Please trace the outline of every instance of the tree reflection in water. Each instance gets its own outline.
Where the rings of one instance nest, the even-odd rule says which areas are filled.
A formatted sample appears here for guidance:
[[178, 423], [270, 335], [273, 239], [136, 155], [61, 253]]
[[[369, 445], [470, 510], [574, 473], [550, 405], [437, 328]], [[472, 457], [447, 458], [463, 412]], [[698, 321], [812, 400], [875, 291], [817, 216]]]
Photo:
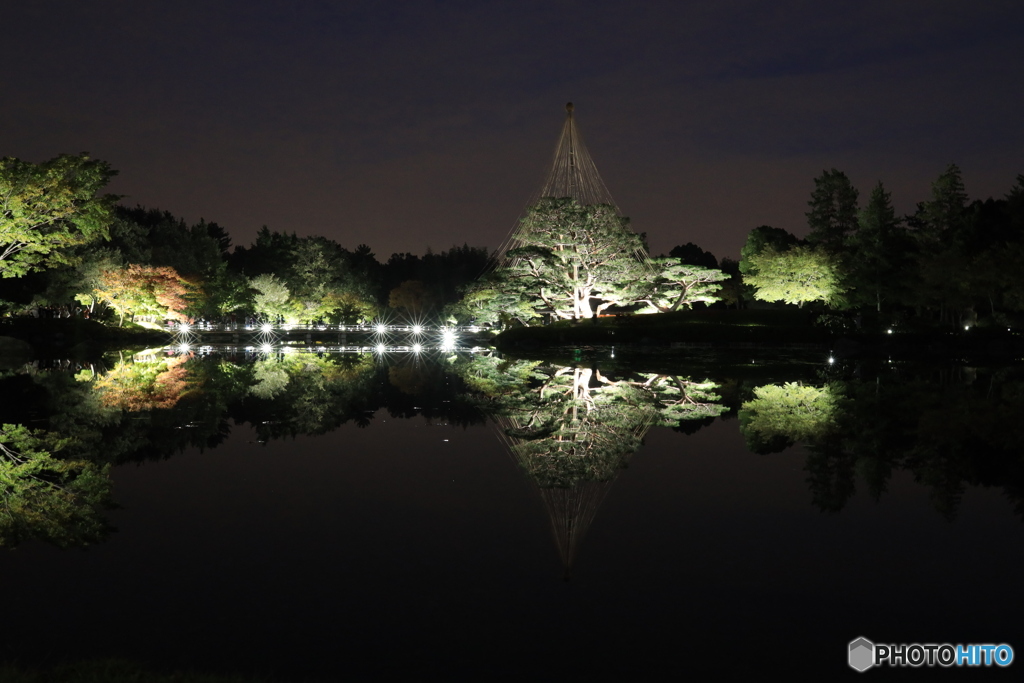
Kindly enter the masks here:
[[1008, 367], [985, 370], [962, 367], [925, 368], [912, 372], [881, 371], [872, 379], [834, 381], [818, 387], [789, 384], [756, 387], [753, 398], [742, 405], [739, 424], [750, 448], [757, 453], [776, 453], [801, 441], [807, 452], [805, 467], [813, 504], [822, 511], [839, 512], [856, 492], [857, 479], [861, 479], [869, 495], [876, 501], [884, 494], [895, 471], [910, 471], [915, 481], [928, 485], [933, 506], [948, 520], [955, 519], [967, 486], [1001, 486], [1020, 516], [1024, 517], [1024, 420], [1024, 375], [1020, 368]]
[[645, 434], [653, 424], [675, 425], [685, 419], [700, 419], [721, 414], [726, 408], [716, 403], [713, 382], [695, 382], [676, 376], [643, 374], [615, 379], [605, 375], [596, 367], [544, 365], [530, 361], [506, 362], [490, 356], [476, 357], [463, 368], [468, 384], [487, 396], [502, 439], [512, 455], [536, 485], [548, 511], [567, 580], [583, 538], [615, 478], [641, 446]]
[[[33, 365], [0, 374], [0, 395], [21, 397], [5, 411], [0, 451], [0, 543], [9, 546], [37, 537], [64, 546], [97, 542], [108, 532], [102, 513], [110, 501], [109, 467], [128, 462], [165, 459], [189, 449], [212, 449], [227, 440], [235, 424], [249, 425], [260, 442], [327, 433], [346, 423], [367, 426], [383, 408], [393, 417], [421, 417], [463, 427], [492, 419], [509, 451], [537, 487], [548, 509], [558, 547], [568, 572], [586, 532], [613, 481], [635, 454], [652, 425], [668, 426], [681, 433], [738, 409], [741, 430], [751, 451], [768, 454], [802, 443], [807, 483], [813, 505], [825, 511], [841, 511], [861, 484], [874, 500], [884, 495], [894, 474], [903, 470], [930, 488], [934, 507], [948, 519], [954, 519], [967, 486], [999, 486], [1024, 517], [1024, 373], [1017, 367], [982, 369], [925, 366], [889, 369], [860, 368], [848, 377], [834, 371], [817, 382], [783, 382], [751, 386], [735, 365], [718, 384], [671, 372], [672, 362], [660, 360], [661, 372], [607, 371], [594, 366], [502, 359], [492, 356], [376, 360], [369, 354], [283, 353], [268, 357], [120, 355], [77, 372]], [[783, 365], [777, 374], [792, 378], [794, 370]], [[731, 399], [719, 399], [719, 386]]]

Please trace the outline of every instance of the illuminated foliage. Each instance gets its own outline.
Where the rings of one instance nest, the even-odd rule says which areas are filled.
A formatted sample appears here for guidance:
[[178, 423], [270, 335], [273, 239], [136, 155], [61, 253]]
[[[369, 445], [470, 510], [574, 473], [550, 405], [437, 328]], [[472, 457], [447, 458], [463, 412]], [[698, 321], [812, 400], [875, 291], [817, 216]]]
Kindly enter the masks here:
[[755, 299], [771, 302], [780, 301], [801, 306], [808, 302], [821, 301], [832, 306], [844, 304], [843, 295], [845, 291], [842, 269], [836, 257], [824, 250], [803, 246], [795, 246], [783, 252], [770, 247], [749, 258], [750, 270], [744, 277], [744, 283], [753, 287]]
[[293, 309], [290, 305], [290, 292], [287, 286], [277, 277], [271, 274], [263, 274], [249, 280], [249, 285], [256, 292], [253, 296], [253, 308], [257, 314], [270, 318], [278, 316], [282, 316], [294, 323]]
[[98, 287], [93, 292], [95, 298], [105, 303], [118, 313], [121, 325], [126, 315], [143, 317], [152, 320], [187, 320], [185, 312], [189, 305], [191, 297], [196, 295], [197, 289], [182, 277], [172, 268], [131, 264], [122, 268], [110, 268], [100, 271]]
[[529, 300], [533, 307], [562, 319], [590, 318], [613, 305], [630, 303], [636, 299], [637, 289], [649, 280], [651, 273], [638, 256], [646, 253], [641, 238], [629, 229], [628, 220], [618, 215], [613, 206], [603, 204], [583, 206], [573, 199], [542, 198], [523, 218], [517, 236], [521, 246], [508, 252], [508, 265], [501, 270], [504, 280]]
[[651, 259], [657, 273], [651, 282], [650, 289], [636, 300], [648, 303], [648, 308], [640, 312], [673, 312], [681, 307], [688, 308], [698, 302], [709, 304], [719, 300], [716, 294], [722, 287], [719, 283], [728, 280], [730, 276], [719, 270], [681, 263], [678, 258]]
[[754, 398], [741, 406], [741, 428], [755, 451], [778, 450], [797, 441], [815, 441], [823, 438], [836, 429], [839, 416], [838, 399], [831, 387], [816, 387], [793, 383], [781, 385], [764, 385], [754, 389]]
[[58, 438], [55, 434], [26, 428], [22, 425], [5, 424], [0, 427], [0, 495], [3, 503], [0, 507], [0, 546], [10, 547], [30, 538], [40, 538], [62, 546], [85, 544], [97, 541], [104, 537], [108, 529], [100, 514], [101, 509], [109, 505], [110, 481], [107, 475], [107, 469], [85, 460], [64, 460], [55, 455], [66, 447], [69, 440]]
[[506, 326], [514, 322], [527, 326], [541, 317], [541, 313], [535, 307], [535, 301], [525, 281], [517, 279], [506, 279], [500, 272], [494, 272], [485, 275], [467, 288], [461, 301], [447, 308], [446, 313], [449, 320], [453, 323], [469, 323], [480, 325]]
[[97, 379], [93, 387], [103, 405], [131, 412], [172, 408], [191, 390], [185, 356], [178, 356], [157, 361], [121, 362], [110, 371]]
[[69, 261], [68, 248], [107, 237], [108, 226], [117, 197], [113, 195], [96, 196], [115, 173], [105, 162], [94, 160], [83, 154], [78, 156], [63, 155], [37, 165], [10, 157], [0, 159], [0, 277], [17, 277], [29, 272]]
[[535, 361], [505, 361], [492, 357], [478, 356], [462, 366], [461, 372], [469, 388], [488, 397], [488, 408], [502, 423], [513, 453], [541, 488], [572, 487], [584, 482], [609, 481], [639, 447], [644, 434], [654, 424], [673, 426], [687, 419], [702, 419], [719, 415], [724, 412], [712, 382], [695, 382], [685, 377], [654, 374], [644, 374], [627, 378], [612, 378], [593, 368], [545, 365]]

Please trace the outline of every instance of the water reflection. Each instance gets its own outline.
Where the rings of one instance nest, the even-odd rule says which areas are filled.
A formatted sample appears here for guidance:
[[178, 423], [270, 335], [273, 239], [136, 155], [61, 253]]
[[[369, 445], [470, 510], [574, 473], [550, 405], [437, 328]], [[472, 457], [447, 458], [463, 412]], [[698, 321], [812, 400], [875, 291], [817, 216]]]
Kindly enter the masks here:
[[636, 454], [652, 426], [672, 427], [683, 438], [713, 420], [735, 418], [750, 450], [767, 456], [800, 444], [806, 453], [804, 468], [813, 506], [826, 511], [842, 511], [860, 486], [876, 501], [885, 494], [895, 471], [907, 471], [929, 488], [934, 507], [947, 519], [955, 518], [965, 488], [974, 485], [1000, 487], [1024, 516], [1024, 375], [1020, 368], [821, 368], [818, 374], [796, 366], [708, 369], [699, 372], [659, 359], [657, 372], [582, 363], [509, 360], [490, 355], [386, 356], [371, 354], [280, 353], [233, 356], [147, 353], [139, 355], [117, 354], [89, 367], [27, 365], [0, 375], [2, 395], [21, 397], [5, 411], [0, 439], [0, 481], [5, 505], [0, 511], [0, 544], [9, 547], [35, 537], [63, 546], [96, 543], [110, 533], [103, 512], [112, 505], [108, 467], [126, 462], [168, 458], [187, 449], [215, 448], [227, 439], [235, 425], [250, 425], [260, 442], [329, 433], [347, 422], [366, 427], [381, 414], [461, 425], [490, 423], [547, 505], [556, 541], [567, 573], [612, 482]]
[[538, 489], [550, 516], [554, 536], [568, 579], [578, 548], [612, 482], [641, 446], [645, 434], [653, 424], [675, 425], [684, 420], [719, 416], [726, 408], [714, 402], [718, 399], [712, 381], [696, 382], [676, 376], [645, 374], [612, 378], [595, 367], [561, 366], [531, 361], [506, 362], [493, 357], [476, 356], [461, 368], [471, 387], [491, 401], [490, 412], [500, 426], [499, 436]]

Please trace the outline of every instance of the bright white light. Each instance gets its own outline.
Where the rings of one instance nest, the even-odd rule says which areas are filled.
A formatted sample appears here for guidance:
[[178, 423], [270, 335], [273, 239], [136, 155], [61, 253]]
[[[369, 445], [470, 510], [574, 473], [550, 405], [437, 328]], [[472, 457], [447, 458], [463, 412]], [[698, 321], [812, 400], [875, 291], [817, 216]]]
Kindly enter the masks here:
[[272, 350], [272, 346], [269, 344], [264, 344], [260, 346], [260, 351], [265, 354], [269, 354]]
[[834, 362], [834, 358], [830, 356], [828, 360], [829, 364], [833, 364]]
[[375, 348], [376, 353], [381, 354], [385, 353], [385, 346], [382, 344], [378, 344]]
[[965, 332], [967, 330], [969, 330], [969, 325], [965, 325], [964, 328]]
[[386, 328], [384, 324], [378, 323], [375, 327], [375, 331], [379, 334], [383, 334], [386, 330]]
[[888, 335], [893, 333], [893, 330], [891, 328], [887, 330]]
[[478, 333], [480, 328], [474, 325], [468, 328], [471, 333]]
[[421, 345], [417, 343], [412, 346], [412, 351], [415, 353], [419, 353], [423, 350]]
[[263, 323], [261, 327], [262, 332], [267, 333], [271, 332], [273, 329], [273, 325], [269, 323]]
[[188, 353], [190, 350], [190, 345], [186, 343], [184, 343], [179, 346], [179, 352], [182, 353]]
[[456, 343], [456, 336], [454, 332], [450, 330], [445, 330], [442, 334], [442, 346], [447, 347], [454, 347]]
[[183, 333], [187, 333], [189, 332], [191, 328], [189, 324], [185, 323], [181, 323], [179, 326], [179, 331]]
[[412, 332], [417, 335], [421, 334], [423, 330], [421, 325], [414, 325], [412, 328]]

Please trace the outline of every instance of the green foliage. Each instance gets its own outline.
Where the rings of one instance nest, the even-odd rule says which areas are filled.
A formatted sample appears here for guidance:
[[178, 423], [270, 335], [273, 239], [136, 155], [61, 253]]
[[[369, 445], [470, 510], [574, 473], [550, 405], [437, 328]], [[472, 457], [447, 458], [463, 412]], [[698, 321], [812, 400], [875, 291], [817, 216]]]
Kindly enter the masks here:
[[825, 250], [802, 246], [798, 246], [781, 252], [769, 247], [749, 260], [752, 271], [744, 277], [744, 282], [755, 289], [754, 295], [758, 300], [802, 305], [808, 302], [821, 301], [831, 306], [841, 306], [844, 302], [845, 287], [842, 270], [837, 258]]
[[289, 304], [291, 294], [287, 286], [278, 278], [271, 274], [264, 274], [253, 278], [249, 282], [250, 287], [255, 291], [253, 298], [253, 309], [259, 315], [269, 317], [284, 316], [292, 319], [292, 308]]
[[507, 279], [504, 273], [495, 271], [485, 275], [465, 289], [461, 300], [445, 309], [446, 318], [455, 323], [505, 327], [515, 324], [527, 326], [541, 318], [542, 314], [537, 309], [526, 282], [521, 279]]
[[503, 284], [524, 297], [534, 308], [562, 319], [590, 318], [611, 306], [632, 303], [650, 278], [650, 270], [638, 255], [645, 254], [641, 238], [629, 229], [627, 220], [619, 215], [611, 205], [581, 205], [574, 199], [542, 198], [522, 220], [518, 237], [522, 245], [508, 252], [508, 263], [501, 271]]
[[728, 280], [729, 276], [719, 270], [681, 263], [678, 258], [658, 258], [651, 261], [656, 273], [650, 284], [649, 290], [638, 296], [636, 300], [648, 303], [648, 308], [640, 312], [669, 312], [677, 310], [681, 307], [690, 308], [695, 302], [709, 304], [719, 300], [716, 294], [722, 287], [719, 283]]
[[[321, 237], [299, 237], [270, 231], [265, 226], [258, 235], [256, 243], [249, 248], [236, 249], [231, 258], [232, 272], [246, 274], [258, 291], [253, 306], [256, 312], [265, 315], [281, 315], [293, 323], [325, 318], [333, 322], [355, 322], [369, 320], [377, 311], [370, 261], [376, 264], [368, 248], [350, 252], [331, 240]], [[288, 295], [284, 301], [280, 297], [286, 289]]]
[[780, 450], [779, 445], [785, 446], [797, 441], [816, 441], [824, 438], [836, 429], [839, 416], [839, 399], [832, 387], [816, 387], [793, 383], [781, 385], [764, 385], [754, 389], [754, 398], [742, 405], [740, 416], [742, 431], [754, 452], [763, 452], [767, 449]]
[[612, 378], [595, 369], [541, 364], [535, 361], [506, 361], [488, 356], [477, 356], [459, 365], [460, 373], [472, 391], [487, 397], [487, 410], [495, 414], [503, 425], [513, 453], [540, 488], [571, 488], [586, 482], [598, 482], [611, 480], [639, 447], [644, 435], [652, 424], [676, 426], [682, 421], [718, 416], [725, 410], [714, 391], [716, 385], [709, 381], [695, 382], [686, 377], [646, 374], [633, 378]]
[[749, 232], [745, 243], [741, 250], [741, 258], [738, 264], [738, 270], [740, 274], [745, 275], [752, 272], [752, 267], [750, 259], [770, 247], [778, 251], [784, 251], [798, 244], [799, 240], [792, 234], [782, 229], [764, 225], [753, 229]]
[[17, 277], [32, 271], [70, 262], [69, 248], [106, 238], [116, 195], [97, 195], [115, 173], [105, 162], [90, 159], [85, 153], [77, 156], [63, 155], [39, 164], [34, 164], [10, 157], [0, 159], [0, 277]]
[[66, 460], [54, 456], [68, 445], [70, 440], [59, 438], [56, 434], [38, 430], [31, 430], [22, 425], [4, 424], [0, 427], [0, 496], [3, 504], [0, 508], [0, 546], [10, 547], [30, 538], [40, 538], [61, 546], [93, 543], [103, 538], [108, 530], [99, 510], [109, 505], [110, 482], [107, 475], [107, 469], [85, 460]]

